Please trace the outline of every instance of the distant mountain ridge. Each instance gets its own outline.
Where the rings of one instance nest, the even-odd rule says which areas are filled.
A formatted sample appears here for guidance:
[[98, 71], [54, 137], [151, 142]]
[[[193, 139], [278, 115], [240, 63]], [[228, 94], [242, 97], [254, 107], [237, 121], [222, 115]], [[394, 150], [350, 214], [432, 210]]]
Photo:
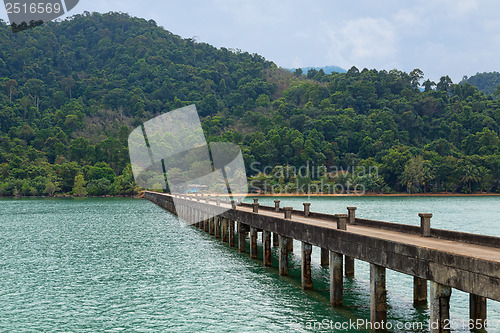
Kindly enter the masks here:
[[495, 71], [493, 72], [489, 72], [477, 73], [470, 77], [465, 76], [460, 84], [468, 83], [478, 88], [482, 92], [487, 95], [492, 95], [500, 84], [500, 73]]
[[[326, 74], [330, 74], [334, 72], [341, 73], [345, 73], [348, 71], [338, 66], [326, 66], [324, 67], [301, 67], [301, 68], [304, 74], [308, 74], [306, 73], [311, 69], [317, 70], [318, 71], [322, 69], [325, 73]], [[298, 68], [291, 68], [293, 69], [287, 69], [292, 72], [293, 72]]]

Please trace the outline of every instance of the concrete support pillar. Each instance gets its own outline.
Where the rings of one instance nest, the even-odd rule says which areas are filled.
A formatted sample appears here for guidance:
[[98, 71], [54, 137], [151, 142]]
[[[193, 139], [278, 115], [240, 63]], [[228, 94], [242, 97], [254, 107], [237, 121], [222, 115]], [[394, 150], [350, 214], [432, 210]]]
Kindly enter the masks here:
[[209, 221], [208, 215], [205, 213], [203, 213], [204, 219], [204, 231], [208, 233], [209, 231], [210, 224]]
[[474, 331], [482, 332], [486, 332], [487, 314], [487, 299], [484, 297], [472, 294], [470, 294], [470, 321], [474, 326]]
[[345, 256], [345, 276], [351, 278], [353, 278], [355, 275], [355, 263], [354, 258], [347, 256]]
[[275, 208], [275, 212], [279, 212], [280, 208], [279, 205], [280, 207], [280, 200], [274, 200]]
[[230, 247], [234, 247], [236, 246], [235, 237], [235, 221], [231, 220], [229, 220], [229, 245]]
[[273, 247], [278, 247], [279, 245], [279, 235], [277, 233], [273, 233]]
[[348, 223], [352, 225], [355, 225], [356, 223], [355, 216], [355, 212], [357, 208], [358, 207], [347, 207], [348, 213]]
[[289, 238], [284, 236], [279, 235], [279, 274], [282, 275], [288, 275], [289, 273], [288, 260], [288, 244]]
[[450, 303], [449, 303], [452, 291], [451, 287], [443, 285], [433, 281], [430, 281], [430, 333], [443, 333], [450, 332], [447, 326], [448, 326], [450, 318], [449, 311]]
[[221, 217], [217, 216], [214, 219], [215, 226], [214, 231], [216, 239], [217, 238], [221, 238]]
[[329, 252], [330, 270], [330, 304], [335, 307], [343, 306], [343, 258], [342, 254], [331, 251]]
[[427, 304], [427, 280], [418, 277], [414, 277], [414, 283], [413, 302], [414, 306], [422, 306]]
[[293, 253], [294, 249], [294, 244], [292, 243], [294, 243], [292, 238], [288, 238], [288, 253]]
[[228, 219], [224, 217], [223, 216], [222, 220], [221, 237], [223, 242], [227, 242], [228, 240]]
[[322, 248], [321, 249], [321, 266], [326, 268], [327, 267], [329, 266], [329, 250]]
[[387, 314], [386, 291], [386, 268], [375, 264], [370, 264], [370, 319], [372, 326], [375, 330], [384, 330], [384, 325], [387, 321]]
[[271, 240], [271, 232], [264, 230], [262, 233], [263, 252], [263, 256], [264, 266], [266, 266], [270, 267], [272, 264]]
[[243, 252], [242, 253], [246, 252], [245, 241], [246, 236], [246, 232], [243, 231], [243, 224], [240, 222], [238, 222], [238, 246], [239, 252]]
[[302, 289], [311, 289], [313, 288], [311, 271], [311, 263], [312, 245], [308, 243], [302, 242], [302, 260], [301, 275]]
[[258, 256], [257, 235], [258, 236], [257, 228], [253, 227], [250, 227], [250, 257], [256, 259]]
[[303, 203], [304, 209], [304, 215], [305, 217], [309, 217], [310, 215], [310, 209], [311, 203]]
[[215, 222], [214, 217], [210, 217], [212, 218], [209, 218], [209, 234], [211, 235], [215, 235]]
[[431, 237], [431, 227], [430, 222], [431, 224], [431, 219], [433, 215], [429, 213], [419, 213], [419, 217], [421, 218], [421, 236], [424, 237]]

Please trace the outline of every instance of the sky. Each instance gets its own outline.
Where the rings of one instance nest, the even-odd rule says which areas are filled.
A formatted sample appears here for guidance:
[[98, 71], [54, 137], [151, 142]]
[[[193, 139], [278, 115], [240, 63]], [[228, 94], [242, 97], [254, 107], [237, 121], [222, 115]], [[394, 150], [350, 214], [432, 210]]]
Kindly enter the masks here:
[[[98, 0], [82, 0], [69, 14], [88, 12], [125, 12], [131, 15], [153, 20], [170, 32], [185, 38], [195, 37], [200, 42], [205, 42], [218, 47], [232, 48], [259, 54], [285, 68], [337, 66], [347, 69], [353, 67], [386, 70], [396, 69], [408, 72], [416, 68], [421, 69], [426, 77], [437, 82], [442, 75], [449, 75], [456, 84], [464, 75], [471, 76], [479, 72], [500, 71], [500, 0], [415, 0], [411, 1], [391, 0], [354, 0], [350, 1], [322, 0], [299, 1], [295, 0], [186, 0], [175, 1], [165, 0]], [[0, 8], [0, 18], [8, 22], [5, 8]]]

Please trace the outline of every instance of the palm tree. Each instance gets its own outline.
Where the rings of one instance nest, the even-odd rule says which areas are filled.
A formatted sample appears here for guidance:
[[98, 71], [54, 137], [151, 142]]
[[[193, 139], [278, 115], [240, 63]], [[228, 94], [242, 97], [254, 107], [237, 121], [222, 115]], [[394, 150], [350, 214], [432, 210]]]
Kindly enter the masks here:
[[471, 192], [471, 188], [472, 182], [476, 182], [480, 180], [480, 176], [479, 169], [473, 165], [469, 163], [462, 168], [461, 173], [462, 171], [462, 176], [461, 181], [465, 183], [467, 181], [468, 185], [469, 192]]

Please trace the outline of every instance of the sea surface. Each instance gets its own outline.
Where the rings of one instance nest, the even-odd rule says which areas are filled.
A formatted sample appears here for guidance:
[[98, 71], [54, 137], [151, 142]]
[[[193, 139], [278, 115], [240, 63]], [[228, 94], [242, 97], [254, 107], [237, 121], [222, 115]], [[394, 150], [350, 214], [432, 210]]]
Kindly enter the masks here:
[[[290, 277], [280, 277], [277, 272], [277, 257], [275, 252], [272, 268], [264, 268], [260, 259], [254, 260], [201, 231], [185, 224], [163, 209], [145, 200], [127, 198], [0, 199], [0, 332], [157, 332], [360, 332], [351, 325], [369, 320], [369, 265], [356, 260], [356, 277], [345, 281], [344, 308], [336, 309], [328, 307], [328, 270], [319, 266], [319, 249], [313, 248], [313, 291], [302, 291], [300, 287], [300, 242], [295, 242]], [[345, 213], [347, 206], [358, 206], [357, 217], [418, 225], [420, 212], [433, 212], [432, 226], [438, 228], [500, 236], [500, 197], [323, 197], [319, 198], [280, 198], [282, 204], [300, 209], [305, 201], [312, 203], [311, 210], [328, 213]], [[393, 325], [407, 325], [392, 332], [427, 332], [428, 309], [412, 307], [412, 277], [387, 270], [388, 318]], [[469, 332], [462, 328], [462, 321], [468, 321], [468, 295], [454, 289], [451, 301], [451, 315], [458, 332]], [[488, 332], [500, 332], [500, 303], [488, 300], [488, 316], [492, 327]], [[274, 198], [259, 198], [260, 203], [272, 205]]]

